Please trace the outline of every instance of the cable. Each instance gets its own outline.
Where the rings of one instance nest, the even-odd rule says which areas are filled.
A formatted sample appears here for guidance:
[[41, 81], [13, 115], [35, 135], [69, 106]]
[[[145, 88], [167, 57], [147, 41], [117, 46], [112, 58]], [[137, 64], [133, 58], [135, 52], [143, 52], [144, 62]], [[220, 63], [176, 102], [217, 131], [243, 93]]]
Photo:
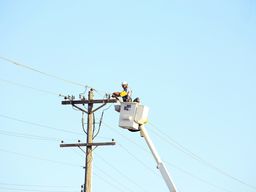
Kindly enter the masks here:
[[106, 179], [106, 177], [103, 177], [98, 174], [94, 172], [93, 174], [99, 178], [110, 186], [115, 188], [119, 190], [117, 191], [122, 191], [120, 192], [126, 191], [126, 186], [125, 188], [121, 188], [118, 184], [117, 186], [115, 182], [111, 182]]
[[156, 135], [157, 135], [172, 146], [179, 150], [185, 154], [198, 161], [216, 171], [222, 175], [223, 175], [237, 182], [254, 190], [256, 190], [256, 187], [246, 182], [239, 179], [224, 171], [219, 168], [211, 163], [203, 159], [199, 156], [188, 149], [182, 145], [180, 144], [172, 138], [168, 136], [161, 131], [154, 125], [151, 123], [148, 124], [152, 125], [159, 133], [152, 129], [152, 131], [156, 133]]
[[59, 186], [47, 185], [31, 184], [22, 184], [8, 183], [0, 182], [0, 185], [9, 186], [17, 186], [21, 187], [19, 186], [24, 187], [37, 187], [52, 188], [74, 188], [74, 186]]
[[138, 184], [137, 182], [133, 180], [122, 172], [107, 161], [101, 156], [100, 155], [95, 153], [95, 156], [97, 156], [106, 164], [114, 170], [121, 176], [127, 180], [131, 182], [130, 183], [134, 184], [135, 185], [141, 189], [142, 190], [146, 192], [148, 191], [144, 189], [145, 188]]
[[109, 128], [110, 128], [111, 131], [116, 133], [122, 137], [126, 140], [133, 144], [139, 149], [147, 154], [148, 154], [148, 150], [144, 147], [143, 147], [137, 143], [133, 140], [125, 136], [117, 131], [116, 128], [114, 128], [108, 124], [104, 122], [102, 122], [102, 124]]
[[93, 89], [94, 91], [100, 95], [105, 95], [105, 91], [104, 94], [99, 93], [101, 92], [104, 93], [101, 91], [97, 90], [90, 86], [85, 84], [85, 85], [81, 83], [77, 82], [62, 78], [52, 74], [44, 72], [40, 70], [36, 69], [33, 67], [23, 64], [17, 62], [11, 59], [1, 56], [0, 55], [0, 59], [1, 59], [8, 62], [8, 63], [13, 64], [16, 66], [21, 67], [28, 70], [38, 73], [42, 75], [56, 79], [60, 81], [64, 81], [63, 82], [78, 86], [83, 87], [85, 87], [85, 89], [90, 88], [88, 89]]
[[84, 122], [84, 112], [82, 112], [82, 128], [85, 134], [87, 135], [87, 132], [85, 131]]
[[102, 173], [108, 178], [114, 180], [112, 181], [116, 181], [114, 182], [119, 186], [123, 186], [122, 192], [124, 188], [125, 189], [129, 191], [129, 192], [134, 190], [129, 189], [128, 186], [126, 186], [122, 183], [116, 179], [111, 175], [107, 173], [96, 165], [94, 165], [95, 168]]
[[[231, 192], [231, 191], [214, 184], [207, 181], [206, 180], [194, 175], [191, 173], [181, 168], [180, 168], [172, 163], [167, 162], [165, 163], [172, 165], [170, 166], [174, 167], [180, 171], [187, 174], [188, 175], [202, 182], [219, 189], [223, 191], [230, 192]], [[126, 137], [119, 133], [120, 132], [114, 131], [116, 132], [130, 142], [134, 144], [138, 147], [139, 145], [135, 142], [133, 141], [135, 140], [132, 140]], [[135, 159], [137, 160], [141, 163], [140, 160], [136, 159], [138, 158], [132, 154], [128, 149], [123, 149], [126, 150], [133, 158], [137, 158]], [[143, 151], [148, 153], [148, 150], [144, 149], [146, 148], [140, 147], [138, 148], [141, 149]], [[112, 128], [111, 126], [107, 125], [106, 125], [107, 127]], [[159, 136], [159, 134], [155, 134]], [[119, 146], [121, 146], [120, 143]], [[104, 122], [103, 124], [105, 124]], [[114, 128], [113, 130], [115, 130]]]
[[81, 135], [80, 133], [75, 132], [63, 129], [61, 129], [45, 125], [40, 124], [33, 122], [28, 121], [19, 119], [14, 117], [9, 116], [1, 114], [0, 113], [0, 117], [15, 121], [16, 121], [27, 124], [33, 125], [39, 127], [50, 129], [57, 131], [65, 132], [68, 133], [72, 134]]
[[17, 132], [13, 132], [2, 130], [0, 130], [0, 134], [3, 135], [18, 137], [28, 139], [42, 140], [49, 141], [60, 141], [59, 139], [50, 137], [46, 137], [35, 135], [23, 133]]
[[77, 192], [75, 191], [62, 191], [64, 190], [58, 191], [54, 191], [50, 190], [52, 191], [44, 190], [30, 189], [15, 188], [1, 187], [0, 188], [1, 189], [5, 190], [18, 191], [27, 191], [42, 192]]
[[[99, 154], [95, 153], [94, 152], [94, 156], [98, 157], [106, 164], [114, 170], [121, 176], [126, 180], [130, 181], [130, 183], [135, 185], [141, 189], [142, 191], [147, 192], [147, 190], [146, 190], [135, 181], [131, 179], [131, 178], [127, 176], [118, 169], [112, 165], [101, 156]], [[86, 154], [86, 152], [82, 149], [79, 147], [84, 154]], [[80, 154], [79, 153], [79, 156], [82, 157], [84, 156], [80, 156]], [[100, 168], [96, 166], [98, 169]], [[104, 171], [102, 170], [101, 170], [102, 172]], [[117, 180], [115, 179], [114, 179], [115, 181]], [[106, 176], [106, 173], [105, 174]]]
[[99, 125], [97, 132], [93, 137], [93, 139], [97, 137], [101, 129], [102, 122], [103, 120], [104, 112], [108, 110], [112, 105], [110, 105], [110, 106], [104, 109], [103, 110], [100, 118]]
[[125, 151], [138, 162], [144, 167], [147, 169], [145, 170], [147, 170], [151, 173], [155, 175], [156, 173], [157, 172], [153, 171], [153, 169], [147, 165], [141, 160], [139, 159], [134, 155], [125, 147], [119, 143], [118, 142], [118, 146], [119, 146]]
[[86, 86], [84, 87], [93, 88], [87, 85], [84, 85], [80, 83], [72, 81], [59, 77], [58, 76], [47, 73], [34, 68], [27, 65], [22, 64], [7, 58], [2, 56], [0, 56], [0, 59], [4, 60], [17, 66], [30, 70], [34, 72], [39, 73], [46, 76], [62, 81], [67, 83], [83, 87]]
[[233, 192], [229, 190], [219, 186], [210, 182], [209, 182], [206, 180], [202, 178], [197, 176], [186, 170], [175, 165], [174, 164], [167, 161], [163, 161], [167, 164], [185, 174], [199, 181], [215, 188], [220, 190], [228, 192]]
[[7, 153], [16, 155], [21, 156], [28, 158], [35, 159], [43, 161], [51, 162], [52, 163], [66, 165], [66, 166], [79, 167], [81, 168], [82, 166], [75, 164], [65, 162], [54, 160], [44, 158], [30, 155], [20, 153], [7, 150], [3, 149], [0, 148], [0, 151]]
[[93, 119], [93, 134], [94, 136], [95, 128], [95, 113], [92, 113]]
[[5, 83], [10, 84], [12, 85], [21, 87], [31, 89], [35, 91], [42, 92], [40, 93], [45, 93], [50, 95], [59, 96], [59, 94], [51, 91], [40, 89], [34, 87], [19, 83], [7, 80], [0, 78], [0, 82], [1, 81]]
[[78, 147], [85, 155], [86, 153], [79, 145]]

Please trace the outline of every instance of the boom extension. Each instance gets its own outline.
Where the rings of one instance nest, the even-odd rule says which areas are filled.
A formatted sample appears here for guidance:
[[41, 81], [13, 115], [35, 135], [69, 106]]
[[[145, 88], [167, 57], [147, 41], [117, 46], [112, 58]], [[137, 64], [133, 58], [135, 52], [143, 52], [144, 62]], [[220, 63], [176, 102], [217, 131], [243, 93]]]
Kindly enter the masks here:
[[143, 136], [154, 157], [156, 161], [157, 165], [157, 167], [159, 170], [170, 192], [176, 192], [176, 187], [173, 182], [169, 173], [161, 159], [153, 143], [148, 134], [146, 129], [145, 128], [143, 124], [142, 126], [141, 124], [140, 129], [141, 136]]

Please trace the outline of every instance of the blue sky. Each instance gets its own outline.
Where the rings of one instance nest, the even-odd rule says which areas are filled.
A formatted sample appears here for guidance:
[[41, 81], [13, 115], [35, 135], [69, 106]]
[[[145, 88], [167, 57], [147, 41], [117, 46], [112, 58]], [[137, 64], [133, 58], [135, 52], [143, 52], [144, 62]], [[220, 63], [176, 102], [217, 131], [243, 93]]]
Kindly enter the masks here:
[[[192, 192], [203, 191], [208, 192], [223, 191], [238, 192], [242, 191], [251, 192], [256, 191], [255, 183], [256, 173], [255, 139], [256, 93], [255, 88], [256, 54], [256, 2], [252, 0], [192, 1], [183, 0], [177, 1], [155, 0], [119, 1], [115, 0], [105, 1], [30, 1], [0, 1], [0, 56], [7, 58], [61, 78], [91, 86], [96, 89], [95, 98], [102, 98], [104, 94], [119, 90], [121, 81], [128, 81], [134, 95], [140, 97], [143, 103], [150, 108], [150, 123], [147, 128], [162, 158], [165, 162], [180, 192]], [[79, 191], [84, 178], [83, 168], [79, 167], [84, 165], [83, 153], [78, 149], [61, 149], [58, 144], [62, 139], [66, 142], [75, 142], [79, 139], [84, 140], [81, 124], [81, 113], [68, 106], [62, 106], [58, 93], [78, 96], [85, 88], [37, 73], [1, 59], [0, 81], [2, 101], [0, 115], [0, 191]], [[95, 150], [94, 162], [93, 191], [168, 191], [157, 169], [153, 158], [139, 134], [129, 132], [118, 127], [118, 115], [112, 107], [105, 112], [102, 129], [96, 141], [110, 141], [113, 137], [119, 145], [112, 147], [102, 147]], [[62, 131], [64, 130], [78, 132], [78, 135]], [[95, 116], [100, 119], [101, 110]], [[40, 136], [35, 138], [30, 135]]]

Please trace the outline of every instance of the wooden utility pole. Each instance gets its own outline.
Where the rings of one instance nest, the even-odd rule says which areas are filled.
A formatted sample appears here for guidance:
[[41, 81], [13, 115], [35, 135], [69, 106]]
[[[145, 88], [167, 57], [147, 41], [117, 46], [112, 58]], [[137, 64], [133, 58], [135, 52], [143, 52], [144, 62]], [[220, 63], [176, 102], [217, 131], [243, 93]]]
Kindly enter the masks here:
[[[85, 179], [83, 189], [84, 192], [91, 192], [92, 176], [92, 171], [93, 151], [93, 146], [114, 145], [115, 145], [115, 143], [112, 139], [112, 142], [94, 143], [93, 142], [93, 134], [94, 118], [93, 113], [104, 106], [108, 103], [115, 103], [118, 101], [115, 99], [104, 99], [94, 100], [93, 89], [91, 89], [88, 94], [88, 100], [84, 99], [78, 100], [72, 100], [74, 99], [62, 101], [63, 106], [64, 105], [71, 105], [76, 108], [82, 111], [83, 112], [87, 113], [88, 117], [87, 118], [87, 134], [86, 143], [63, 144], [60, 145], [60, 147], [77, 147], [86, 146], [85, 169]], [[82, 108], [77, 106], [76, 104], [87, 104], [87, 112], [86, 110]], [[93, 109], [94, 105], [95, 104], [99, 104], [101, 103], [103, 104], [95, 109]]]
[[[85, 184], [84, 189], [85, 187], [85, 192], [91, 192], [92, 174], [92, 163], [93, 157], [92, 150], [92, 146], [87, 146], [86, 151], [85, 167], [86, 171], [85, 172], [85, 180], [84, 182]], [[87, 128], [87, 143], [93, 143], [93, 112], [92, 114], [93, 108], [93, 103], [88, 103], [88, 116], [87, 123], [88, 121]], [[93, 101], [93, 96], [94, 98], [93, 91], [89, 91], [88, 95], [88, 99], [89, 101]]]

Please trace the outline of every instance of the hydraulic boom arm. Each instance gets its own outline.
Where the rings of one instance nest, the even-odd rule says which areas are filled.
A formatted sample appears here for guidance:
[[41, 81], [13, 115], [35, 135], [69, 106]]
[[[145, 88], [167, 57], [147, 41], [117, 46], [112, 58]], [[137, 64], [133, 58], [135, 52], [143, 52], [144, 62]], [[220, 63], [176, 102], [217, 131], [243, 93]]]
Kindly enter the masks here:
[[142, 126], [141, 124], [140, 129], [141, 136], [143, 136], [154, 157], [157, 163], [157, 167], [159, 170], [170, 192], [176, 192], [176, 187], [173, 182], [169, 173], [161, 159], [153, 143], [148, 134], [146, 129], [145, 128], [143, 124]]

